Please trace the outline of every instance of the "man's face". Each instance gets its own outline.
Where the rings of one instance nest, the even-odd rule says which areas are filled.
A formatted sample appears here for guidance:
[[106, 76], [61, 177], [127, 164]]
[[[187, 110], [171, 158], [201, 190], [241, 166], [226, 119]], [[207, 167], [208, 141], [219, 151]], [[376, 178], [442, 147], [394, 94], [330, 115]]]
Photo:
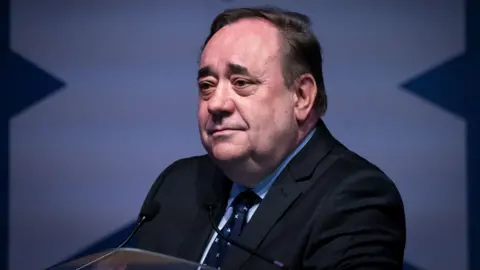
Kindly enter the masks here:
[[297, 126], [294, 111], [294, 91], [290, 91], [285, 87], [282, 71], [282, 64], [281, 39], [276, 28], [267, 22], [256, 19], [243, 19], [219, 30], [206, 45], [201, 57], [198, 78], [199, 92], [198, 115], [198, 121], [202, 144], [213, 158], [221, 162], [237, 162], [251, 166], [259, 166], [266, 160], [276, 160], [278, 155], [283, 155], [294, 139]]

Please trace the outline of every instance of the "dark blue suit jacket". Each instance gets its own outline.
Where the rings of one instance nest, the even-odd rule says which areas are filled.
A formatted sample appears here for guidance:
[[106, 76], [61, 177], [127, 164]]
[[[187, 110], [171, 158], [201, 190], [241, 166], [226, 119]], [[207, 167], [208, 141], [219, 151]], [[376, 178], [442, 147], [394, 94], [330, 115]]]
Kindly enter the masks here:
[[[294, 269], [402, 269], [406, 234], [404, 207], [399, 193], [395, 185], [380, 169], [345, 147], [332, 136], [323, 122], [319, 121], [315, 134], [284, 170], [275, 182], [241, 235], [239, 241], [263, 254], [280, 261]], [[144, 249], [198, 262], [213, 231], [204, 205], [206, 201], [211, 201], [213, 196], [216, 206], [214, 215], [217, 223], [222, 216], [232, 184], [207, 156], [197, 156], [176, 161], [163, 171], [152, 186], [145, 201], [156, 200], [161, 204], [161, 212], [138, 232], [138, 247]], [[232, 246], [225, 260], [227, 264], [221, 269], [279, 269], [246, 252]]]

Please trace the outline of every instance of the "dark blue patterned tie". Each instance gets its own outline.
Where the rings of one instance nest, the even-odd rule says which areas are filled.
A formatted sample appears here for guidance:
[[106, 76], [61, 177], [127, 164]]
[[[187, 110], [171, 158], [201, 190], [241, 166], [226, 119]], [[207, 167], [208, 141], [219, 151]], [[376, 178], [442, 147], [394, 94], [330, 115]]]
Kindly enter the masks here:
[[[225, 236], [235, 240], [241, 233], [247, 221], [247, 215], [250, 208], [261, 201], [260, 197], [250, 190], [246, 190], [238, 195], [233, 202], [231, 206], [232, 208], [232, 213], [229, 219], [224, 226], [221, 231]], [[217, 235], [206, 257], [204, 262], [206, 265], [220, 269], [220, 267], [230, 244], [225, 241], [224, 239]]]

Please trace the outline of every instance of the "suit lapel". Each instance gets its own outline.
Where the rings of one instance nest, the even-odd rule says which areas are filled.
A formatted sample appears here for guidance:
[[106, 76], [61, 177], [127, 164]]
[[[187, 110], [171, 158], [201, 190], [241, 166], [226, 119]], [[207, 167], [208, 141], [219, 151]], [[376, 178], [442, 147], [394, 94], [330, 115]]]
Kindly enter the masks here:
[[231, 187], [231, 183], [217, 167], [213, 165], [209, 158], [204, 158], [199, 165], [196, 183], [197, 197], [192, 205], [196, 210], [195, 217], [188, 229], [185, 233], [182, 242], [178, 251], [178, 256], [190, 261], [199, 262], [209, 240], [212, 234], [213, 229], [210, 223], [208, 211], [205, 204], [214, 204], [214, 210], [213, 214], [215, 223], [218, 224], [224, 213], [228, 198], [229, 192]]
[[198, 210], [195, 217], [188, 230], [186, 231], [178, 252], [178, 257], [195, 262], [198, 262], [201, 257], [203, 250], [207, 243], [210, 233], [210, 229], [207, 210], [199, 209]]
[[[260, 245], [271, 230], [295, 200], [299, 197], [303, 190], [301, 186], [296, 184], [293, 180], [291, 176], [286, 173], [282, 173], [277, 181], [280, 181], [275, 183], [265, 198], [260, 205], [238, 240], [245, 245], [251, 248], [255, 249]], [[232, 248], [227, 254], [225, 265], [225, 269], [239, 269], [242, 264], [251, 256], [248, 252], [243, 251], [237, 248]]]
[[[286, 213], [290, 207], [312, 183], [309, 179], [314, 170], [317, 166], [331, 150], [336, 143], [336, 141], [331, 135], [324, 124], [320, 119], [315, 134], [305, 146], [282, 172], [271, 188], [246, 227], [238, 241], [253, 249], [257, 249], [262, 243], [268, 234]], [[232, 248], [227, 254], [225, 261], [225, 269], [239, 269], [252, 255], [238, 248]]]

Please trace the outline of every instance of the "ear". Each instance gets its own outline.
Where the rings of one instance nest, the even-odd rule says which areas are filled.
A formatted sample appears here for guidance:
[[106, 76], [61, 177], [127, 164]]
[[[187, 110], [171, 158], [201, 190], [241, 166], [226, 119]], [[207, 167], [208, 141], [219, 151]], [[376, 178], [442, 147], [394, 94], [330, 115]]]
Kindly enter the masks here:
[[294, 103], [295, 115], [298, 122], [303, 122], [309, 117], [312, 112], [313, 114], [313, 109], [315, 98], [317, 94], [317, 86], [315, 80], [311, 74], [303, 74], [296, 80], [295, 87], [294, 92], [295, 90], [295, 105]]

